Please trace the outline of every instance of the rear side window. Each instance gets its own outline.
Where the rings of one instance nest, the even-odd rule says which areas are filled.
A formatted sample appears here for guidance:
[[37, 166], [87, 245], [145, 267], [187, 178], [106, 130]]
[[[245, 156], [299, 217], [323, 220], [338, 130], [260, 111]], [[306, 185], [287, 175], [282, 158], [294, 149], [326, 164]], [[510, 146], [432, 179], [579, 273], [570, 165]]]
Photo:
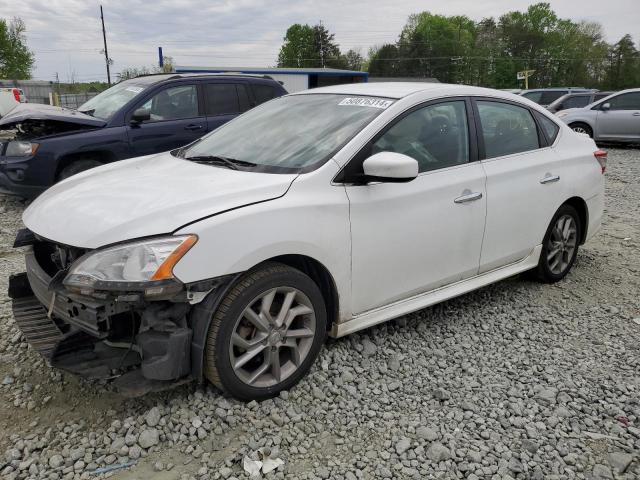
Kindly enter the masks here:
[[476, 101], [479, 114], [486, 158], [493, 158], [538, 149], [540, 146], [535, 122], [529, 110], [520, 106], [494, 101]]
[[568, 93], [567, 91], [544, 91], [541, 95], [540, 99], [538, 103], [542, 105], [548, 105], [550, 104], [562, 96]]
[[212, 116], [217, 115], [236, 114], [241, 112], [240, 104], [236, 84], [229, 83], [225, 84], [221, 83], [212, 83], [205, 86], [206, 106], [206, 110], [207, 114]]
[[544, 115], [537, 112], [535, 114], [551, 146], [554, 143], [559, 131], [559, 126], [553, 121]]
[[252, 87], [255, 99], [256, 99], [256, 105], [263, 103], [276, 97], [276, 92], [274, 87], [269, 85], [259, 84], [253, 84]]
[[570, 108], [580, 108], [585, 106], [590, 103], [591, 95], [581, 95], [579, 96], [574, 96], [567, 99], [563, 102], [563, 108], [567, 109]]

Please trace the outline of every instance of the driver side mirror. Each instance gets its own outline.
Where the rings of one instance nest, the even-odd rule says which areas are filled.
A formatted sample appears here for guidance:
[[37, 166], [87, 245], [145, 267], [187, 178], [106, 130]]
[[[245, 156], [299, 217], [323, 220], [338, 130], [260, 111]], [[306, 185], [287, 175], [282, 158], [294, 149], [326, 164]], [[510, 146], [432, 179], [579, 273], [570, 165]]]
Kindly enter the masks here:
[[134, 123], [142, 123], [142, 122], [150, 120], [151, 117], [150, 110], [141, 108], [134, 111], [131, 117], [131, 122]]
[[607, 102], [601, 105], [601, 110], [606, 111], [610, 110], [611, 106], [609, 102]]
[[362, 179], [363, 183], [374, 182], [391, 182], [395, 183], [408, 182], [416, 178], [419, 171], [418, 161], [406, 155], [393, 152], [379, 152], [364, 160], [363, 165], [364, 175]]

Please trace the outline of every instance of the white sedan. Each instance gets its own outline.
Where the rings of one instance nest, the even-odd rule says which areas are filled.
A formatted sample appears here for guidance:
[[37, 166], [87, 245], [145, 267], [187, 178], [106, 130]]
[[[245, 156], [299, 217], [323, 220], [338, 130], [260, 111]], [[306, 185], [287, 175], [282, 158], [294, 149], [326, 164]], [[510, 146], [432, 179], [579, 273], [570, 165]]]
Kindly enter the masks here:
[[377, 83], [318, 88], [272, 100], [244, 114], [192, 144], [172, 152], [128, 160], [90, 170], [59, 183], [37, 198], [24, 213], [25, 227], [15, 244], [25, 247], [27, 272], [11, 277], [10, 290], [16, 319], [27, 339], [55, 366], [91, 377], [120, 375], [117, 386], [141, 393], [192, 379], [207, 380], [242, 400], [268, 398], [296, 384], [311, 367], [327, 335], [339, 337], [406, 314], [528, 270], [544, 282], [559, 282], [572, 269], [579, 247], [598, 231], [603, 213], [605, 156], [586, 135], [577, 135], [538, 105], [509, 93], [473, 87], [418, 83]]

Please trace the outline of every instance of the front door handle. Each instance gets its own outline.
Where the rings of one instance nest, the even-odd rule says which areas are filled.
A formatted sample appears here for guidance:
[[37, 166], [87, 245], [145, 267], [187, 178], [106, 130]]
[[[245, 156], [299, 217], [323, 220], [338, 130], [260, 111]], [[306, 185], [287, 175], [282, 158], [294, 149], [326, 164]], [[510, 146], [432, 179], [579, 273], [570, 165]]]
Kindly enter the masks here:
[[560, 176], [556, 175], [557, 176], [548, 175], [541, 179], [540, 182], [541, 184], [545, 184], [557, 182], [560, 180]]
[[203, 125], [194, 124], [190, 124], [185, 127], [185, 130], [199, 130], [204, 128]]
[[454, 199], [454, 203], [460, 204], [475, 201], [481, 199], [483, 195], [482, 194], [481, 192], [468, 192], [470, 193], [466, 193], [461, 196]]
[[633, 116], [640, 116], [640, 112], [636, 112], [631, 115]]

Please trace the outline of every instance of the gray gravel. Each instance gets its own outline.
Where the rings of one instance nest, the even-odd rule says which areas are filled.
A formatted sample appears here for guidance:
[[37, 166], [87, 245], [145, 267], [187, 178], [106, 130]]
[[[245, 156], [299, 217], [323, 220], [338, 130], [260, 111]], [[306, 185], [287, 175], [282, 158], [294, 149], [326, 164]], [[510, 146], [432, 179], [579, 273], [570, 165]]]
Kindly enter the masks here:
[[10, 248], [24, 205], [15, 199], [0, 196], [0, 432], [0, 476], [7, 479], [86, 479], [95, 468], [136, 461], [134, 468], [109, 473], [113, 478], [195, 479], [248, 478], [241, 467], [245, 455], [256, 460], [259, 450], [286, 462], [267, 478], [365, 479], [370, 478], [519, 479], [640, 479], [640, 188], [640, 150], [610, 150], [607, 213], [602, 233], [581, 251], [573, 273], [563, 282], [550, 286], [514, 278], [364, 332], [329, 343], [309, 376], [291, 391], [267, 402], [243, 404], [224, 398], [212, 387], [192, 385], [136, 400], [123, 400], [103, 384], [85, 382], [49, 368], [23, 341], [11, 317], [9, 301], [5, 295], [8, 273], [22, 271], [22, 257]]

